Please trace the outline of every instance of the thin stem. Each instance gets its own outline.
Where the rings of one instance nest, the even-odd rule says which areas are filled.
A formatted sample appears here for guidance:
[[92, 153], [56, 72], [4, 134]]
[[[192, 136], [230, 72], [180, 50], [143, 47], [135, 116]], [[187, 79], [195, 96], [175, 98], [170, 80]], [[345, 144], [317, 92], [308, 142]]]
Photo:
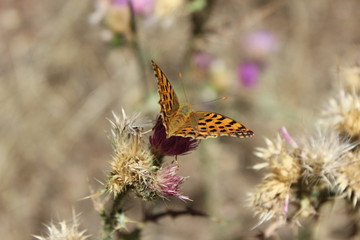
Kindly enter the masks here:
[[[139, 43], [138, 31], [137, 26], [136, 19], [136, 15], [133, 7], [132, 0], [128, 0], [128, 4], [130, 12], [130, 21], [131, 29], [133, 36], [133, 38], [131, 42], [133, 48], [134, 48], [139, 66], [140, 66], [141, 74], [141, 78], [143, 81], [143, 85], [145, 89], [149, 89], [148, 82], [146, 81], [147, 77], [146, 79], [145, 69], [147, 69], [147, 66], [145, 66], [144, 61], [144, 57], [142, 49], [140, 44]], [[146, 94], [149, 95], [149, 91], [147, 91]]]
[[204, 213], [194, 209], [190, 208], [186, 208], [185, 210], [178, 210], [180, 211], [172, 210], [167, 210], [167, 211], [155, 214], [150, 214], [152, 215], [145, 214], [144, 222], [157, 222], [160, 218], [168, 216], [170, 216], [174, 218], [177, 217], [184, 215], [198, 216], [203, 217], [208, 217], [208, 215]]
[[127, 193], [127, 191], [117, 195], [115, 198], [113, 203], [109, 214], [107, 214], [105, 210], [100, 211], [100, 215], [102, 219], [103, 224], [102, 235], [102, 239], [105, 240], [112, 240], [112, 233], [116, 232], [117, 222], [116, 215], [122, 212], [122, 209], [121, 204]]
[[182, 65], [182, 69], [188, 68], [189, 66], [191, 55], [193, 53], [194, 49], [194, 44], [198, 37], [205, 33], [204, 28], [206, 24], [209, 19], [214, 7], [216, 0], [205, 0], [206, 4], [205, 3], [205, 8], [198, 12], [196, 12], [192, 13], [191, 17], [192, 23], [192, 36], [186, 53], [183, 60]]

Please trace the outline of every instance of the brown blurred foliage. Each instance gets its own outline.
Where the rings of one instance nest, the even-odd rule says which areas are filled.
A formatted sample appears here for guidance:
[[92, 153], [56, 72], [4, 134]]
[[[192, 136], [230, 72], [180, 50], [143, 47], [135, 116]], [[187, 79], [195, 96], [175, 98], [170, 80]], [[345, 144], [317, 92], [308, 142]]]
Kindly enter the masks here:
[[[234, 117], [256, 132], [252, 139], [221, 138], [202, 142], [200, 149], [190, 155], [179, 158], [182, 175], [190, 176], [183, 191], [194, 200], [190, 205], [212, 215], [209, 219], [192, 217], [166, 218], [161, 220], [158, 225], [150, 224], [144, 230], [144, 239], [246, 239], [259, 233], [250, 230], [257, 222], [245, 205], [246, 195], [260, 179], [260, 175], [248, 168], [257, 161], [253, 154], [253, 147], [264, 145], [263, 137], [274, 136], [280, 126], [286, 125], [292, 134], [300, 134], [316, 120], [317, 113], [337, 83], [337, 66], [351, 66], [359, 59], [360, 23], [360, 2], [356, 0], [284, 1], [215, 1], [201, 33], [194, 37], [191, 32], [192, 18], [185, 11], [172, 14], [172, 24], [150, 23], [145, 19], [138, 19], [137, 39], [142, 55], [130, 44], [115, 48], [100, 40], [100, 26], [92, 26], [87, 22], [95, 4], [91, 1], [21, 1], [1, 0], [0, 5], [0, 169], [0, 230], [2, 239], [32, 239], [32, 234], [41, 234], [46, 222], [72, 218], [72, 208], [80, 212], [84, 228], [97, 240], [100, 229], [100, 220], [90, 200], [80, 200], [90, 194], [89, 187], [100, 188], [97, 179], [104, 181], [111, 153], [111, 147], [106, 135], [110, 127], [106, 118], [111, 118], [111, 111], [119, 112], [122, 107], [129, 113], [141, 111], [145, 121], [155, 119], [159, 112], [156, 84], [149, 60], [154, 59], [173, 82], [178, 81], [177, 72], [184, 71], [183, 85], [191, 102], [200, 103], [223, 95], [230, 96], [229, 100], [216, 102], [210, 109]], [[243, 35], [257, 29], [272, 30], [279, 42], [279, 49], [270, 58], [258, 86], [253, 90], [239, 87], [234, 68], [245, 55], [240, 43]], [[203, 49], [225, 62], [229, 76], [215, 96], [207, 92], [207, 81], [187, 70], [191, 64], [187, 59], [189, 52]], [[182, 208], [183, 202], [159, 201], [155, 208]], [[184, 99], [180, 84], [174, 83], [180, 98]], [[205, 110], [201, 104], [196, 104], [195, 109]], [[132, 207], [141, 208], [135, 202]]]

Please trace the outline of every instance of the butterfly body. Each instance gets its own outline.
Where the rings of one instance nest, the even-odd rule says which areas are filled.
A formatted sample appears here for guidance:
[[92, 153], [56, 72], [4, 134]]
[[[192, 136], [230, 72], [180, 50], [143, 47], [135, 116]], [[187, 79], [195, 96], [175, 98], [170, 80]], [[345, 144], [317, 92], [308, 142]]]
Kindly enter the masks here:
[[226, 116], [217, 113], [202, 111], [193, 111], [191, 105], [187, 103], [180, 104], [173, 88], [165, 75], [157, 65], [153, 61], [152, 63], [155, 74], [158, 81], [158, 91], [160, 98], [159, 103], [161, 107], [161, 113], [163, 124], [166, 130], [167, 138], [173, 136], [190, 137], [196, 139], [214, 138], [220, 136], [249, 137], [253, 135], [253, 132], [242, 124]]
[[178, 111], [176, 112], [168, 118], [168, 123], [166, 127], [168, 137], [174, 134], [175, 132], [183, 127], [183, 125], [189, 121], [189, 117], [192, 111], [191, 105], [186, 103], [184, 104], [180, 104]]

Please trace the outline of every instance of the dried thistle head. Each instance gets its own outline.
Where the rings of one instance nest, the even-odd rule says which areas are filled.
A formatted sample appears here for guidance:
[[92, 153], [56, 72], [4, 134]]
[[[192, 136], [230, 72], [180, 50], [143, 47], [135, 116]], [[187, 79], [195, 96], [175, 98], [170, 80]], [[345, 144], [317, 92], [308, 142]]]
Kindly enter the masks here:
[[322, 113], [323, 116], [320, 123], [328, 126], [335, 129], [341, 133], [345, 135], [356, 139], [360, 138], [360, 95], [353, 93], [347, 93], [342, 90], [336, 98], [331, 98]]
[[[322, 129], [318, 128], [315, 135], [306, 137], [301, 140], [295, 140], [283, 129], [279, 132], [283, 138], [279, 136], [273, 141], [266, 138], [267, 148], [258, 148], [254, 154], [267, 162], [253, 166], [256, 169], [266, 168], [269, 172], [264, 178], [261, 184], [257, 186], [255, 192], [250, 195], [250, 205], [261, 219], [259, 224], [272, 218], [282, 219], [286, 216], [296, 221], [300, 217], [317, 214], [315, 209], [326, 199], [331, 199], [335, 193], [328, 190], [334, 190], [337, 185], [340, 191], [356, 197], [355, 201], [360, 195], [360, 183], [357, 179], [358, 174], [354, 167], [360, 167], [360, 163], [354, 160], [360, 156], [354, 157], [351, 151], [357, 144], [351, 143], [345, 139], [340, 137], [338, 133], [327, 129]], [[287, 212], [290, 204], [297, 207], [296, 211], [292, 213]]]
[[319, 180], [327, 185], [327, 187], [334, 187], [334, 182], [337, 177], [339, 168], [340, 166], [344, 165], [344, 160], [346, 155], [355, 145], [350, 143], [339, 136], [337, 132], [331, 131], [331, 129], [325, 129], [317, 128], [316, 135], [303, 140], [301, 145], [301, 156], [304, 179], [313, 184]]
[[339, 193], [343, 193], [347, 197], [352, 200], [353, 205], [355, 206], [360, 198], [360, 150], [358, 148], [353, 152], [347, 152], [344, 157], [342, 165], [338, 168], [338, 176], [336, 182], [338, 189]]
[[125, 2], [125, 5], [116, 6], [112, 5], [108, 10], [105, 16], [104, 21], [107, 27], [113, 32], [119, 34], [129, 35], [131, 33], [130, 20], [130, 12], [128, 7]]
[[[135, 123], [137, 116], [127, 118], [123, 110], [123, 115], [121, 119], [114, 115], [115, 120], [111, 121], [112, 127], [112, 132], [111, 139], [114, 152], [113, 159], [111, 163], [112, 168], [107, 185], [107, 189], [115, 195], [122, 193], [128, 189], [131, 189], [144, 200], [151, 200], [157, 196], [163, 197], [168, 196], [174, 196], [184, 200], [191, 200], [180, 193], [180, 185], [184, 182], [186, 178], [182, 177], [177, 174], [178, 170], [178, 165], [172, 164], [166, 167], [162, 167], [158, 156], [154, 155], [154, 149], [151, 150], [141, 134], [141, 130]], [[197, 141], [191, 141], [187, 139], [179, 137], [172, 141], [170, 140], [173, 145], [164, 142], [166, 135], [161, 138], [161, 133], [165, 133], [165, 129], [161, 130], [162, 123], [158, 121], [155, 127], [155, 133], [150, 140], [153, 149], [155, 143], [160, 143], [159, 148], [167, 151], [167, 153], [181, 154], [194, 148]]]
[[179, 11], [184, 5], [185, 1], [181, 0], [157, 0], [155, 4], [155, 9], [154, 7], [155, 15], [160, 18], [164, 17], [173, 16], [173, 14]]
[[288, 207], [290, 194], [290, 187], [289, 183], [280, 181], [272, 176], [274, 175], [268, 175], [268, 178], [265, 178], [262, 183], [258, 185], [253, 193], [249, 194], [249, 200], [248, 198], [249, 205], [254, 211], [255, 215], [257, 215], [260, 219], [259, 225], [266, 221], [274, 218], [281, 219], [285, 219], [288, 211]]
[[157, 168], [153, 163], [153, 156], [150, 150], [144, 141], [140, 128], [136, 126], [135, 122], [137, 115], [128, 119], [123, 110], [123, 115], [121, 119], [114, 114], [114, 121], [111, 121], [112, 129], [111, 139], [114, 153], [111, 163], [112, 170], [107, 185], [107, 189], [115, 195], [121, 193], [130, 188], [134, 190], [138, 195], [144, 199], [150, 199], [154, 197], [154, 193], [149, 188], [154, 180]]
[[288, 147], [279, 134], [274, 141], [267, 139], [265, 139], [268, 148], [257, 148], [254, 154], [267, 162], [258, 164], [253, 167], [255, 169], [259, 169], [266, 168], [270, 171], [272, 178], [276, 178], [280, 181], [287, 183], [289, 185], [297, 181], [300, 176], [300, 165], [296, 149], [292, 147]]
[[261, 169], [266, 168], [270, 172], [264, 176], [263, 182], [258, 185], [253, 193], [249, 195], [249, 204], [254, 210], [255, 214], [259, 216], [260, 220], [259, 224], [260, 224], [273, 218], [281, 219], [285, 219], [288, 212], [289, 201], [293, 196], [292, 185], [297, 183], [301, 177], [301, 166], [295, 141], [284, 130], [280, 132], [283, 136], [286, 142], [278, 135], [274, 141], [267, 139], [265, 139], [267, 146], [266, 148], [257, 148], [255, 155], [266, 161], [265, 163], [261, 163], [254, 166], [254, 169]]
[[84, 234], [87, 232], [85, 230], [81, 231], [79, 229], [79, 224], [78, 217], [74, 215], [73, 220], [70, 224], [64, 221], [61, 222], [57, 225], [52, 223], [46, 227], [48, 231], [47, 236], [43, 237], [44, 236], [34, 236], [36, 239], [41, 240], [85, 240], [89, 238], [89, 236]]

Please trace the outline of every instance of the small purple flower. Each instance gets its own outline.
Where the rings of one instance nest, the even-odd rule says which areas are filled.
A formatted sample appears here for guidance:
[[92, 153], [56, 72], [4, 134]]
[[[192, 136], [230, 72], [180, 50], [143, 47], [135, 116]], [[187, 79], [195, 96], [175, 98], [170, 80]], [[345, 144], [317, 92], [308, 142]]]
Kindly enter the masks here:
[[165, 155], [170, 156], [183, 155], [197, 148], [199, 141], [195, 139], [190, 138], [186, 138], [178, 136], [173, 136], [166, 139], [166, 131], [162, 121], [162, 117], [159, 116], [155, 125], [153, 129], [153, 133], [149, 140], [154, 154], [159, 157]]
[[161, 197], [162, 196], [174, 196], [184, 201], [187, 200], [191, 200], [190, 198], [186, 196], [181, 194], [180, 189], [180, 185], [184, 183], [187, 177], [183, 177], [179, 175], [177, 175], [179, 168], [177, 164], [172, 164], [168, 166], [159, 170], [158, 169], [156, 180], [154, 184], [155, 189]]
[[123, 6], [128, 4], [128, 0], [113, 0], [112, 3], [113, 5], [118, 6]]
[[267, 57], [268, 55], [276, 50], [278, 46], [277, 40], [271, 32], [264, 30], [258, 30], [247, 34], [243, 40], [243, 47], [246, 52], [247, 52], [248, 56], [248, 57], [252, 57], [261, 60]]
[[127, 6], [131, 3], [135, 13], [138, 14], [146, 14], [150, 13], [153, 9], [154, 4], [154, 0], [113, 0], [112, 3], [115, 6]]
[[280, 135], [294, 148], [298, 148], [298, 146], [296, 142], [288, 132], [285, 126], [282, 126], [279, 130]]
[[154, 5], [154, 0], [132, 0], [133, 8], [134, 8], [134, 12], [138, 14], [148, 14], [152, 12]]
[[196, 66], [201, 69], [208, 69], [211, 64], [213, 60], [213, 58], [209, 53], [205, 52], [198, 52], [194, 55], [193, 59], [195, 66]]
[[255, 62], [248, 61], [240, 64], [237, 69], [237, 74], [240, 81], [240, 82], [244, 87], [249, 88], [255, 87], [258, 83], [261, 72], [261, 65]]

